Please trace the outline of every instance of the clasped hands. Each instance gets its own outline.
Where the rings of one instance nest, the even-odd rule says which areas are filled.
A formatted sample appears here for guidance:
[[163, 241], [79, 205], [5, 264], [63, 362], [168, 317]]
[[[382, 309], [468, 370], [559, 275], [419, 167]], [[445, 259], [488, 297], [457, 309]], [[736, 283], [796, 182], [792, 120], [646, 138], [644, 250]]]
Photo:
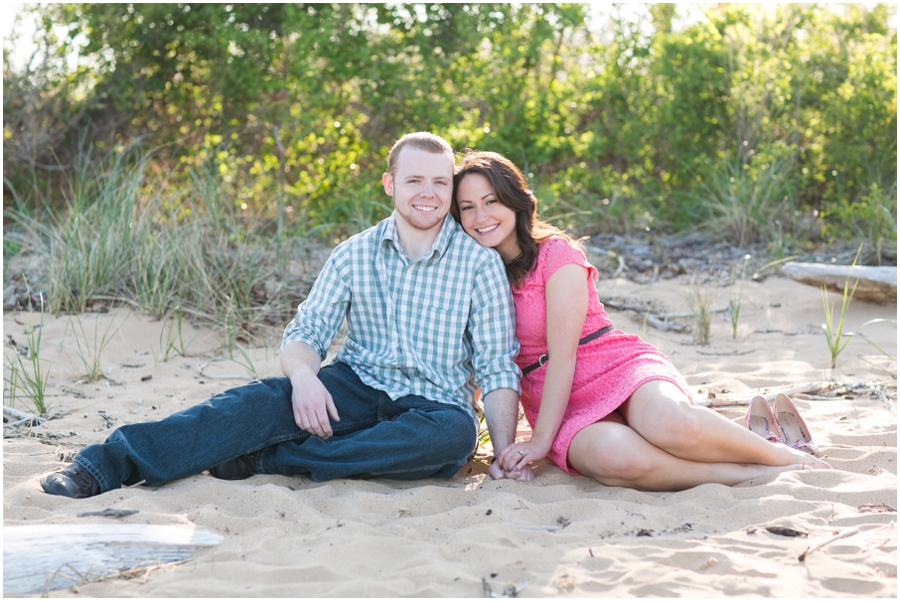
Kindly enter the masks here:
[[[325, 440], [332, 436], [333, 432], [329, 417], [336, 422], [341, 421], [332, 397], [318, 378], [310, 378], [301, 386], [293, 386], [292, 397], [292, 409], [294, 420], [298, 427]], [[510, 444], [495, 455], [495, 459], [489, 469], [489, 473], [494, 480], [509, 479], [521, 481], [530, 481], [534, 479], [534, 473], [528, 463], [545, 458], [550, 447], [533, 440]]]
[[549, 451], [549, 445], [533, 440], [510, 444], [495, 454], [495, 458], [489, 469], [489, 473], [494, 480], [509, 479], [521, 481], [530, 481], [534, 479], [534, 473], [529, 464], [544, 459]]

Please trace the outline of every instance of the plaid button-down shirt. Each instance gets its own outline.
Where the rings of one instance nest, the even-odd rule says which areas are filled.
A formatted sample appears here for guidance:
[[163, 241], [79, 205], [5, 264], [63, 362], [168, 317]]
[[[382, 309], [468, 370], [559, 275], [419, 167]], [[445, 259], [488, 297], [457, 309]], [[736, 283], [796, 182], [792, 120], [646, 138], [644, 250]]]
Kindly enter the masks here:
[[496, 252], [482, 247], [467, 235], [448, 214], [429, 253], [412, 263], [402, 252], [393, 216], [336, 246], [305, 301], [298, 306], [298, 314], [285, 329], [282, 347], [291, 342], [304, 341], [318, 352], [322, 360], [346, 316], [350, 330], [335, 359], [349, 365], [366, 384], [387, 393], [393, 400], [410, 394], [464, 407], [474, 417], [472, 406], [476, 385], [481, 387], [483, 395], [501, 387], [519, 391], [520, 369], [513, 363], [520, 347], [514, 335], [514, 306], [502, 260]]

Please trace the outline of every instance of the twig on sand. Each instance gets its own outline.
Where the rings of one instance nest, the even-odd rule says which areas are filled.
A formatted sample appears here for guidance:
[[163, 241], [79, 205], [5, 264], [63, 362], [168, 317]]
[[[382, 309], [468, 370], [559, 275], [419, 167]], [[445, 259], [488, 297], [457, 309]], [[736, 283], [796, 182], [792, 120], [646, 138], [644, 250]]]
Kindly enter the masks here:
[[743, 351], [732, 350], [730, 351], [706, 351], [699, 349], [695, 350], [698, 354], [710, 356], [733, 356], [746, 355], [755, 352], [755, 349], [751, 349]]
[[26, 412], [4, 405], [3, 406], [3, 413], [20, 420], [9, 425], [11, 426], [28, 421], [32, 421], [36, 425], [42, 423], [46, 418]]
[[564, 529], [568, 524], [563, 525], [541, 526], [536, 526], [522, 525], [503, 522], [503, 524], [516, 527], [522, 529], [526, 530], [549, 531], [556, 531]]
[[854, 535], [858, 533], [860, 529], [853, 527], [822, 542], [807, 548], [797, 559], [801, 562], [805, 561], [806, 557], [815, 551], [834, 541]]
[[253, 381], [255, 379], [250, 376], [242, 374], [228, 375], [213, 375], [204, 373], [203, 369], [208, 365], [208, 361], [207, 363], [199, 364], [196, 365], [198, 372], [202, 377], [213, 379], [237, 379], [249, 381]]
[[897, 510], [885, 504], [865, 504], [858, 507], [858, 513], [885, 513], [896, 512]]
[[647, 314], [646, 318], [646, 322], [655, 328], [665, 332], [669, 331], [684, 332], [690, 330], [690, 326], [687, 324], [675, 322], [669, 322], [664, 319], [660, 319], [656, 316]]
[[126, 509], [118, 509], [108, 508], [101, 511], [96, 511], [80, 512], [76, 514], [76, 517], [102, 517], [119, 518], [137, 514], [140, 510]]

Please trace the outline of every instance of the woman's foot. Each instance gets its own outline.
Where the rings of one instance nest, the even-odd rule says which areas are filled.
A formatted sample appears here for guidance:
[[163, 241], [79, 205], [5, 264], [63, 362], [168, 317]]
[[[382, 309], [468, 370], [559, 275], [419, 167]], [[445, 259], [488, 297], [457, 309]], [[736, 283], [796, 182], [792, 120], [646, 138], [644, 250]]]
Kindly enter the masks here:
[[803, 469], [834, 469], [830, 464], [801, 450], [790, 447], [782, 443], [772, 443], [784, 452], [787, 459], [793, 464], [799, 464], [803, 466]]

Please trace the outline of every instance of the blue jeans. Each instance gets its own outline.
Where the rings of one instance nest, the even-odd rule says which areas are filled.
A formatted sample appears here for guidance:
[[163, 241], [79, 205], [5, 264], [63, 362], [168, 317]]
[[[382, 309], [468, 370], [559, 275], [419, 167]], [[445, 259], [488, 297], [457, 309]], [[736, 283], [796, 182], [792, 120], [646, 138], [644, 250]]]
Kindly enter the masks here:
[[352, 476], [409, 479], [453, 476], [476, 448], [476, 424], [463, 408], [411, 395], [392, 401], [387, 394], [364, 384], [347, 364], [335, 363], [320, 369], [319, 378], [333, 397], [341, 422], [330, 421], [335, 434], [325, 441], [299, 428], [294, 421], [291, 403], [292, 385], [286, 377], [261, 380], [217, 394], [208, 400], [159, 421], [130, 424], [116, 429], [104, 443], [86, 446], [74, 459], [98, 480], [102, 492], [141, 482], [153, 486], [196, 474], [244, 454], [255, 453], [257, 473], [309, 476], [314, 482]]

